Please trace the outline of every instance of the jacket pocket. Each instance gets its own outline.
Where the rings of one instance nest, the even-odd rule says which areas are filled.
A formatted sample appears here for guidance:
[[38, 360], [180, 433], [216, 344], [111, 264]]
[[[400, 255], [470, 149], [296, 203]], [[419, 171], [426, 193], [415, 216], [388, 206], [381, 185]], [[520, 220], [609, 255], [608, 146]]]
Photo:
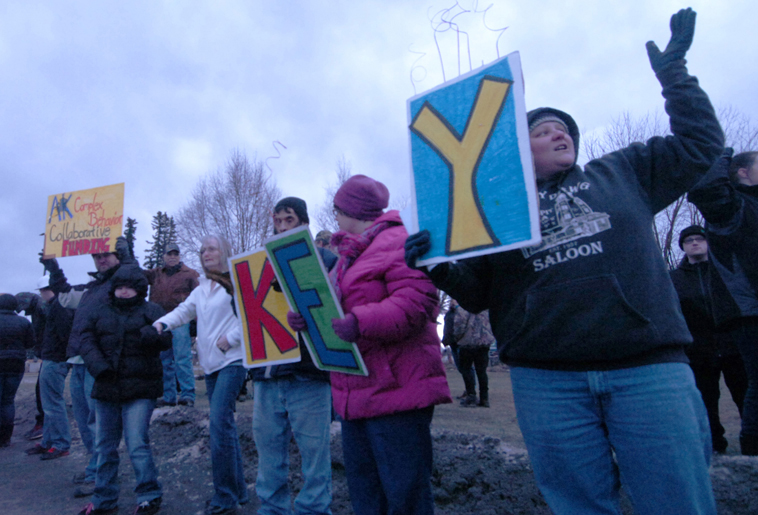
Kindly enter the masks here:
[[514, 337], [507, 342], [507, 358], [521, 361], [548, 362], [558, 361], [577, 362], [598, 362], [622, 359], [643, 352], [659, 340], [657, 332], [651, 321], [628, 302], [615, 276], [610, 274], [565, 282], [527, 291], [522, 322]]

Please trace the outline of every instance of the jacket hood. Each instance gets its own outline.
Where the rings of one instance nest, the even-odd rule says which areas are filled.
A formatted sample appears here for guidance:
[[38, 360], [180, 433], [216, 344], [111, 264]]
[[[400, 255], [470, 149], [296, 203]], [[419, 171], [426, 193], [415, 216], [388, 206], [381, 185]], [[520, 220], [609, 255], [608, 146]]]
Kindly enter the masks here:
[[564, 122], [568, 128], [569, 134], [573, 141], [575, 153], [574, 165], [578, 157], [580, 138], [580, 133], [577, 125], [573, 118], [568, 114], [557, 109], [546, 107], [541, 107], [530, 111], [527, 114], [527, 121], [528, 125], [538, 118], [544, 115], [554, 115]]
[[147, 297], [148, 287], [148, 282], [141, 268], [137, 265], [126, 265], [119, 268], [112, 277], [111, 282], [110, 294], [112, 298], [115, 291], [119, 286], [127, 286], [134, 289], [137, 293], [137, 296], [143, 299]]
[[5, 310], [16, 311], [18, 303], [14, 295], [8, 294], [2, 294], [0, 297], [0, 310]]

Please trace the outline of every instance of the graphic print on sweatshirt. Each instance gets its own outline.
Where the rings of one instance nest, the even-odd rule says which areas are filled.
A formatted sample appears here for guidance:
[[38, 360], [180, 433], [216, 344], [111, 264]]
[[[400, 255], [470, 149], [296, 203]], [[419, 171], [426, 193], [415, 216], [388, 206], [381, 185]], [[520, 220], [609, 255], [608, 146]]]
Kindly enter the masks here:
[[528, 259], [540, 253], [547, 252], [546, 256], [533, 260], [534, 271], [538, 272], [557, 264], [603, 252], [601, 241], [587, 242], [578, 241], [587, 238], [611, 228], [610, 214], [593, 211], [589, 204], [574, 194], [590, 188], [590, 182], [582, 182], [574, 186], [562, 186], [559, 191], [550, 193], [543, 191], [539, 192], [541, 200], [552, 202], [552, 207], [540, 210], [540, 219], [542, 242], [538, 245], [521, 249], [524, 258]]

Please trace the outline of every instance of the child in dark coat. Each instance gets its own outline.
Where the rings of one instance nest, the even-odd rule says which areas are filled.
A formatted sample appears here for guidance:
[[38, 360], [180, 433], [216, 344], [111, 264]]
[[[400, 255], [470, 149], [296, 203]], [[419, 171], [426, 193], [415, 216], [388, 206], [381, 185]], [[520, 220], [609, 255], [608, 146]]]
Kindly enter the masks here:
[[153, 514], [160, 510], [162, 493], [149, 442], [148, 431], [150, 419], [158, 397], [163, 395], [162, 370], [160, 352], [171, 347], [172, 341], [171, 333], [166, 331], [159, 335], [152, 324], [165, 313], [159, 305], [146, 301], [148, 283], [140, 268], [134, 265], [119, 267], [112, 279], [109, 301], [93, 310], [88, 318], [81, 342], [81, 353], [89, 372], [95, 379], [92, 396], [96, 406], [96, 448], [99, 456], [93, 501], [81, 511], [80, 515], [116, 513], [119, 492], [118, 475], [119, 458], [118, 449], [123, 434], [136, 476], [137, 514]]

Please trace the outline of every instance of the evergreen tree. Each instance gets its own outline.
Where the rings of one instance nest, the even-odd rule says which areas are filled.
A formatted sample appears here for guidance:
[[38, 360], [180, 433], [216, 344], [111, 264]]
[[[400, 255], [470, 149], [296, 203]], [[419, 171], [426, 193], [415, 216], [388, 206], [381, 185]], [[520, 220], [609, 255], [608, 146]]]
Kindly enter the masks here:
[[171, 243], [176, 243], [177, 236], [176, 233], [176, 226], [173, 217], [169, 217], [167, 213], [163, 213], [159, 211], [153, 218], [151, 225], [154, 232], [152, 241], [146, 241], [151, 247], [145, 250], [146, 256], [143, 265], [146, 268], [163, 267], [163, 257], [167, 246]]
[[126, 228], [124, 235], [127, 241], [131, 255], [135, 258], [134, 244], [135, 240], [136, 228], [138, 222], [135, 219], [127, 217]]

